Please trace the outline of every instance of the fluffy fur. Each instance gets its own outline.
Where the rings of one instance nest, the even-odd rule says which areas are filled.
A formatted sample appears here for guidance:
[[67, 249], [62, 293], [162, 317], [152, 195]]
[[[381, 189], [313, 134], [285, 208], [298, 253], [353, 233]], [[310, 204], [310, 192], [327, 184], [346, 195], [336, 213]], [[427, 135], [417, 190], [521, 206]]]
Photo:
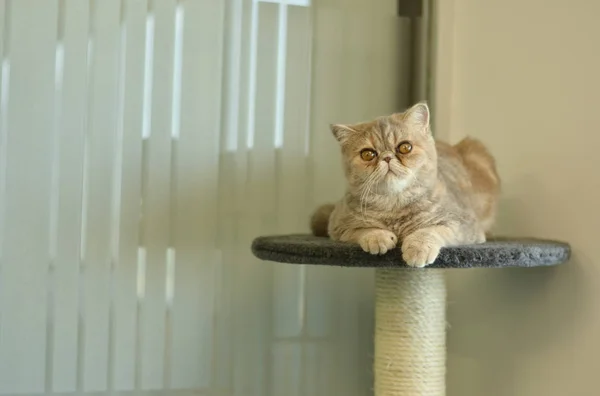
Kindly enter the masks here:
[[[500, 185], [494, 159], [482, 143], [469, 137], [454, 145], [434, 141], [429, 124], [430, 116], [428, 106], [422, 102], [403, 112], [354, 125], [332, 125], [331, 130], [340, 144], [347, 183], [347, 190], [343, 198], [335, 205], [328, 204], [321, 207], [312, 215], [311, 228], [314, 235], [329, 236], [335, 240], [358, 243], [364, 250], [373, 254], [383, 254], [400, 244], [404, 261], [411, 266], [422, 267], [434, 262], [443, 246], [483, 242], [494, 221]], [[361, 154], [365, 150], [374, 150], [377, 155], [371, 160], [365, 160]], [[402, 153], [398, 146], [407, 142], [413, 147], [410, 152]]]

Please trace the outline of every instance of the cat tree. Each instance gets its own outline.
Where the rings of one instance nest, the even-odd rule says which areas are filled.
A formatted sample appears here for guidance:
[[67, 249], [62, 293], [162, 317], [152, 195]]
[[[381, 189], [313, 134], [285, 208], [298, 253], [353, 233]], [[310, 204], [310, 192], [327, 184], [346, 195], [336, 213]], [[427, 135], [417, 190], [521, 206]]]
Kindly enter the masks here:
[[307, 235], [261, 236], [253, 241], [252, 250], [255, 256], [264, 260], [292, 264], [308, 264], [376, 268], [375, 347], [374, 369], [375, 375], [375, 396], [445, 396], [446, 352], [446, 288], [443, 270], [454, 268], [493, 268], [550, 266], [566, 262], [570, 256], [569, 244], [554, 241], [530, 239], [488, 241], [483, 244], [455, 247], [443, 249], [435, 263], [423, 269], [410, 268], [402, 261], [399, 248], [380, 256], [374, 256], [366, 253], [357, 245]]

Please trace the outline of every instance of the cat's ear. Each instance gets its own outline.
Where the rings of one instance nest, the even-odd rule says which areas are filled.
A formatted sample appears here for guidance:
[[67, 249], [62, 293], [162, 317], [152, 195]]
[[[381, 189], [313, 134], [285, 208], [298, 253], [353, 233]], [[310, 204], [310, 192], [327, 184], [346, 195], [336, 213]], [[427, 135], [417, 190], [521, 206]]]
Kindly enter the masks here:
[[346, 141], [350, 135], [356, 133], [356, 130], [347, 125], [339, 124], [332, 124], [331, 123], [330, 128], [334, 136], [338, 142], [342, 143]]
[[430, 111], [428, 106], [426, 102], [423, 101], [416, 104], [404, 112], [404, 120], [410, 124], [414, 127], [419, 129], [428, 134], [430, 129], [429, 130], [430, 118]]

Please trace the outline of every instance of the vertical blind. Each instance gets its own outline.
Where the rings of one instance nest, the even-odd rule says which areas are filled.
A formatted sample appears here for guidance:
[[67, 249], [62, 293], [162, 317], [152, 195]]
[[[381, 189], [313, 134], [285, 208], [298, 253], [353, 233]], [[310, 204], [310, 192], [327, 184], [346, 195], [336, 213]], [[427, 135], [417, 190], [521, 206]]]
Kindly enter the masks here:
[[371, 388], [372, 271], [276, 265], [255, 260], [248, 251], [252, 239], [261, 233], [307, 232], [307, 219], [314, 206], [340, 197], [344, 183], [337, 146], [327, 128], [328, 123], [357, 121], [397, 110], [406, 105], [407, 25], [395, 15], [394, 0], [59, 0], [0, 0], [0, 395], [92, 394], [97, 395], [234, 395], [238, 396], [367, 395]]

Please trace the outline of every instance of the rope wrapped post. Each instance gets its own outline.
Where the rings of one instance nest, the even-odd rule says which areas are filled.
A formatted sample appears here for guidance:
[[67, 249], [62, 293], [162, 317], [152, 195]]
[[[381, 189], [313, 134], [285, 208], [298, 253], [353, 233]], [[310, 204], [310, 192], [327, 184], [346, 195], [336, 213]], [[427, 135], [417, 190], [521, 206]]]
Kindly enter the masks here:
[[375, 396], [445, 396], [446, 352], [445, 342], [446, 318], [446, 290], [443, 269], [490, 268], [554, 266], [568, 261], [571, 253], [570, 246], [564, 242], [534, 239], [498, 239], [475, 245], [449, 247], [442, 249], [435, 263], [423, 269], [410, 268], [402, 261], [400, 251], [395, 249], [384, 255], [375, 256], [364, 252], [358, 245], [307, 235], [282, 235], [257, 237], [252, 244], [253, 254], [260, 259], [284, 263], [326, 265], [362, 268], [376, 268], [375, 351]]
[[375, 396], [445, 396], [445, 374], [446, 350], [445, 346], [446, 308], [446, 292], [444, 275], [441, 270], [429, 269], [400, 270], [399, 269], [376, 269], [375, 350], [375, 359], [374, 363], [375, 383]]

